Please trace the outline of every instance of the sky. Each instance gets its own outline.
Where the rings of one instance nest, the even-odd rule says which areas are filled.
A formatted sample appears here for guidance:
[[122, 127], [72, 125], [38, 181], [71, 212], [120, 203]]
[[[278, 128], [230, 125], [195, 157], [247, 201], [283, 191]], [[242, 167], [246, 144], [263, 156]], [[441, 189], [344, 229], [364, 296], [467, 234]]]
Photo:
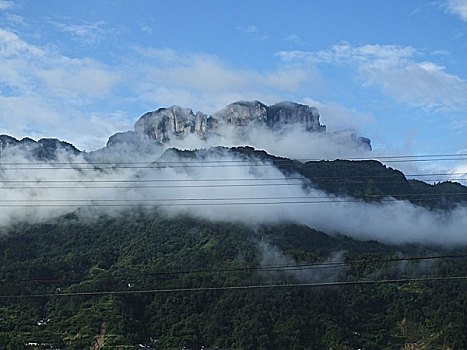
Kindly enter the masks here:
[[[306, 0], [206, 1], [98, 0], [87, 1], [27, 0], [10, 1], [0, 0], [0, 134], [34, 138], [51, 137], [69, 141], [82, 150], [94, 150], [104, 146], [109, 136], [116, 132], [132, 130], [134, 122], [145, 112], [177, 104], [210, 114], [237, 100], [259, 100], [268, 104], [289, 100], [318, 107], [322, 122], [332, 131], [352, 129], [371, 139], [373, 150], [390, 154], [467, 154], [467, 0], [423, 1], [412, 0], [372, 1]], [[457, 163], [457, 169], [467, 169], [467, 164]]]

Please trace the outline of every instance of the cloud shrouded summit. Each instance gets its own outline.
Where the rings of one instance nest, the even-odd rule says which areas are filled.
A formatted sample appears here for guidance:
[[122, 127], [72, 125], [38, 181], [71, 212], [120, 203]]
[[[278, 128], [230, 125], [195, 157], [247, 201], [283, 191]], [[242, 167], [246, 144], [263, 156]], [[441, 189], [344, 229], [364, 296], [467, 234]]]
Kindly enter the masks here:
[[317, 157], [324, 158], [344, 157], [359, 154], [365, 154], [371, 150], [370, 139], [359, 137], [352, 131], [343, 131], [330, 133], [326, 132], [326, 126], [320, 123], [320, 115], [317, 108], [292, 102], [283, 102], [268, 106], [258, 101], [240, 101], [230, 104], [212, 115], [208, 115], [201, 112], [194, 113], [192, 109], [175, 106], [160, 109], [145, 114], [135, 122], [134, 131], [118, 133], [110, 137], [107, 143], [107, 150], [134, 148], [140, 150], [160, 146], [164, 148], [175, 147], [186, 149], [201, 148], [216, 146], [232, 146], [249, 145], [279, 155], [295, 158]]
[[[38, 222], [76, 211], [86, 218], [107, 214], [121, 215], [130, 207], [158, 208], [166, 215], [182, 214], [213, 221], [235, 221], [251, 224], [294, 222], [330, 233], [340, 233], [360, 239], [376, 239], [381, 242], [396, 243], [412, 242], [449, 245], [466, 244], [464, 232], [459, 228], [466, 226], [465, 206], [459, 205], [449, 211], [431, 210], [407, 201], [390, 198], [386, 201], [372, 203], [342, 195], [332, 194], [310, 185], [310, 181], [298, 174], [286, 174], [273, 162], [246, 149], [243, 155], [233, 152], [232, 146], [249, 145], [276, 155], [296, 159], [351, 157], [353, 153], [361, 157], [372, 153], [368, 139], [362, 138], [351, 132], [327, 132], [315, 107], [289, 102], [284, 102], [269, 106], [257, 101], [232, 103], [211, 116], [185, 108], [174, 106], [147, 113], [136, 121], [134, 130], [110, 136], [107, 147], [94, 152], [81, 152], [66, 142], [50, 139], [35, 141], [26, 138], [20, 141], [4, 135], [0, 137], [0, 152], [4, 166], [0, 174], [2, 184], [4, 209], [0, 216], [3, 225], [20, 221]], [[189, 152], [192, 156], [182, 156], [168, 148], [189, 149], [207, 149]], [[32, 160], [33, 167], [27, 167]], [[142, 161], [143, 165], [133, 163]]]
[[[358, 156], [360, 157], [370, 156], [371, 146], [369, 138], [359, 137], [353, 130], [343, 130], [335, 132], [326, 132], [326, 126], [320, 123], [320, 115], [316, 107], [292, 102], [283, 102], [268, 106], [259, 101], [239, 101], [231, 104], [211, 115], [178, 106], [173, 106], [146, 113], [135, 122], [134, 131], [123, 131], [109, 137], [106, 147], [96, 151], [84, 152], [83, 156], [92, 161], [110, 160], [119, 161], [155, 159], [163, 153], [165, 149], [172, 147], [184, 149], [208, 148], [218, 146], [232, 147], [237, 146], [251, 146], [257, 149], [261, 149], [275, 155], [298, 159], [312, 158], [332, 159]], [[29, 138], [25, 138], [20, 141], [4, 134], [0, 139], [0, 154], [16, 152], [17, 150], [26, 151], [30, 159], [46, 160], [54, 159], [54, 152], [58, 150], [69, 151], [63, 142], [53, 139], [42, 139], [36, 142]]]
[[[325, 131], [326, 127], [320, 124], [319, 113], [316, 108], [291, 102], [284, 102], [269, 106], [257, 101], [241, 101], [230, 104], [210, 117], [202, 112], [194, 113], [191, 109], [174, 106], [167, 108], [161, 108], [156, 111], [144, 114], [135, 124], [134, 136], [141, 139], [148, 138], [163, 143], [169, 142], [174, 139], [188, 136], [194, 133], [203, 138], [208, 137], [210, 133], [223, 135], [223, 127], [245, 127], [249, 126], [264, 127], [274, 130], [278, 130], [288, 126], [297, 126], [306, 131]], [[110, 145], [119, 141], [118, 134], [109, 140]], [[128, 142], [128, 133], [123, 141]]]

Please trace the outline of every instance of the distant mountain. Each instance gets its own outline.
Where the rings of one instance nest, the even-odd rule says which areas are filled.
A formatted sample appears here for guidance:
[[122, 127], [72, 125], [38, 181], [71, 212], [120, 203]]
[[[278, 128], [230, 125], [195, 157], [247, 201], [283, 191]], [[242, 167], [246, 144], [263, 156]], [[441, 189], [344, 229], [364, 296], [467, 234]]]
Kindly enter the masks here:
[[[293, 128], [312, 133], [326, 133], [326, 126], [320, 123], [320, 116], [317, 108], [292, 102], [283, 102], [268, 106], [258, 101], [241, 101], [230, 104], [223, 109], [210, 116], [201, 112], [194, 113], [192, 109], [173, 106], [146, 113], [137, 120], [133, 131], [120, 132], [113, 135], [109, 138], [105, 148], [84, 154], [89, 158], [98, 157], [103, 154], [108, 155], [110, 150], [115, 149], [131, 152], [151, 152], [154, 148], [164, 144], [170, 144], [171, 141], [180, 140], [190, 135], [196, 135], [204, 140], [210, 136], [222, 136], [228, 127], [240, 133], [251, 128], [261, 128], [278, 133]], [[69, 152], [73, 155], [81, 153], [75, 146], [67, 142], [56, 139], [46, 138], [36, 141], [30, 138], [17, 139], [7, 135], [0, 135], [0, 156], [21, 152], [28, 157], [34, 160], [55, 160], [58, 152]], [[371, 150], [371, 141], [367, 138], [358, 136], [353, 132], [338, 132], [331, 135], [340, 134], [345, 139], [349, 139], [353, 145], [366, 150]]]
[[[318, 108], [292, 102], [283, 102], [269, 106], [257, 101], [239, 101], [231, 104], [210, 116], [200, 112], [194, 113], [192, 109], [175, 106], [167, 108], [161, 108], [155, 111], [144, 114], [135, 124], [134, 131], [115, 134], [108, 139], [107, 147], [112, 147], [118, 144], [128, 144], [143, 143], [151, 140], [162, 144], [178, 138], [182, 138], [192, 134], [197, 135], [201, 138], [205, 138], [212, 134], [222, 135], [224, 127], [232, 127], [240, 130], [248, 126], [257, 127], [263, 127], [275, 131], [280, 131], [292, 126], [298, 127], [308, 132], [325, 132], [327, 126], [320, 124]], [[361, 144], [364, 148], [371, 149], [370, 139], [351, 134], [355, 142]]]
[[[467, 349], [466, 310], [467, 292], [462, 277], [467, 275], [467, 247], [448, 230], [441, 229], [450, 224], [450, 216], [466, 203], [467, 187], [448, 181], [434, 185], [406, 178], [403, 173], [374, 160], [301, 161], [275, 156], [252, 147], [210, 147], [185, 151], [171, 146], [171, 141], [192, 137], [206, 139], [229, 128], [240, 131], [256, 127], [279, 133], [290, 128], [322, 135], [326, 132], [316, 108], [289, 102], [268, 106], [257, 101], [233, 103], [212, 116], [175, 106], [147, 113], [136, 122], [134, 131], [113, 135], [104, 149], [86, 154], [69, 143], [53, 139], [18, 139], [0, 135], [0, 155], [12, 160], [17, 153], [33, 161], [57, 160], [62, 155], [82, 155], [94, 165], [59, 173], [35, 171], [25, 173], [0, 171], [2, 184], [18, 183], [22, 186], [2, 187], [4, 221], [0, 227], [0, 349], [238, 349], [251, 350], [284, 349]], [[441, 213], [419, 238], [409, 230], [417, 225], [405, 225], [404, 221]], [[140, 167], [121, 162], [141, 151], [149, 152]], [[370, 140], [353, 135], [352, 141], [370, 150]], [[318, 212], [316, 199], [337, 203]], [[293, 199], [305, 199], [289, 207], [273, 201]], [[340, 213], [339, 202], [359, 204]], [[226, 170], [229, 162], [236, 162], [242, 172]], [[464, 235], [465, 227], [459, 219], [453, 229]], [[398, 202], [400, 210], [384, 205], [383, 201]], [[402, 211], [416, 207], [415, 215], [404, 216]], [[287, 187], [279, 190], [279, 184], [296, 186], [297, 192]], [[316, 215], [317, 221], [300, 220]], [[391, 239], [390, 235], [400, 236], [401, 242]], [[233, 188], [242, 188], [238, 198]], [[357, 234], [349, 227], [356, 222]], [[275, 185], [275, 178], [287, 180]], [[262, 215], [269, 219], [253, 221]]]
[[29, 155], [34, 160], [51, 160], [56, 158], [58, 152], [68, 152], [74, 155], [78, 155], [81, 151], [79, 150], [73, 145], [67, 142], [61, 141], [57, 139], [48, 138], [44, 138], [37, 141], [29, 138], [24, 138], [18, 141], [16, 138], [6, 135], [0, 135], [0, 156], [4, 156], [7, 154], [11, 155], [20, 152], [24, 155]]

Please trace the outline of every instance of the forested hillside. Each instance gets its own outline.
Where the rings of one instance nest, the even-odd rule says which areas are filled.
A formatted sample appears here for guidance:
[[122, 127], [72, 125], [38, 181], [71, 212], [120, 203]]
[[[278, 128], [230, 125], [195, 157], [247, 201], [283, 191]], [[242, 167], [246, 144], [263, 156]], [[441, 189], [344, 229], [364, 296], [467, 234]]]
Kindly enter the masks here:
[[[137, 348], [141, 344], [158, 349], [213, 347], [227, 349], [399, 349], [420, 348], [467, 348], [466, 289], [463, 281], [441, 281], [317, 287], [305, 286], [228, 290], [192, 290], [198, 288], [395, 279], [467, 275], [466, 257], [425, 260], [400, 260], [412, 256], [464, 255], [466, 249], [448, 250], [417, 245], [390, 246], [371, 241], [356, 241], [344, 236], [330, 236], [303, 226], [293, 224], [249, 226], [229, 223], [214, 223], [182, 217], [167, 218], [154, 212], [129, 211], [117, 218], [105, 217], [86, 223], [71, 215], [41, 224], [18, 224], [5, 232], [0, 241], [0, 347], [5, 349], [46, 348], [81, 349], [96, 345], [100, 349]], [[117, 291], [122, 294], [106, 294]]]

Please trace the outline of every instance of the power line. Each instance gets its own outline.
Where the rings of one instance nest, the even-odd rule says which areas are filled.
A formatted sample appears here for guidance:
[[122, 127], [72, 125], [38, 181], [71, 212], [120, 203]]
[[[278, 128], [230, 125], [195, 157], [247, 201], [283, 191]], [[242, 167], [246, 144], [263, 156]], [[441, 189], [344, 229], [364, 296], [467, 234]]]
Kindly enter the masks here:
[[[106, 280], [118, 278], [132, 278], [144, 276], [167, 276], [193, 274], [209, 274], [235, 272], [245, 272], [249, 271], [266, 272], [282, 272], [302, 270], [329, 269], [349, 267], [349, 264], [342, 262], [321, 262], [323, 263], [296, 265], [285, 265], [257, 267], [243, 267], [226, 269], [204, 270], [190, 270], [156, 271], [147, 272], [139, 271], [134, 271], [134, 275], [127, 274], [97, 275], [98, 280]], [[0, 279], [0, 283], [33, 282], [60, 283], [67, 282], [80, 282], [93, 281], [93, 278], [73, 279], [61, 279], [45, 277], [43, 278], [15, 279]]]
[[[293, 163], [293, 160], [257, 160], [253, 161], [224, 161], [227, 164], [215, 165], [210, 165], [210, 163], [219, 163], [223, 161], [185, 162], [176, 162], [172, 163], [164, 162], [154, 162], [154, 164], [148, 165], [119, 165], [116, 162], [115, 165], [76, 167], [72, 167], [72, 165], [79, 165], [79, 163], [65, 163], [71, 166], [51, 166], [48, 164], [56, 164], [54, 163], [45, 163], [50, 166], [26, 166], [21, 167], [17, 166], [9, 166], [5, 163], [0, 163], [0, 170], [4, 171], [9, 170], [80, 170], [92, 170], [97, 171], [107, 169], [153, 169], [176, 168], [214, 168], [237, 167], [269, 167], [279, 163]], [[467, 160], [467, 157], [460, 157], [456, 158], [441, 158], [417, 159], [385, 160], [386, 163], [426, 162], [435, 161], [450, 161]], [[92, 165], [92, 163], [86, 163], [86, 165]], [[173, 165], [175, 164], [183, 164], [181, 165]], [[195, 165], [197, 164], [205, 164], [203, 165]], [[367, 159], [370, 160], [377, 160], [375, 159]], [[364, 159], [357, 159], [363, 161]], [[6, 165], [8, 167], [1, 167]]]
[[[288, 201], [266, 202], [246, 202], [216, 203], [164, 203], [163, 205], [167, 207], [186, 206], [184, 207], [197, 206], [235, 206], [258, 205], [279, 205], [298, 204], [302, 205], [309, 204], [318, 204], [341, 203], [364, 203], [360, 200], [327, 200], [325, 201]], [[39, 205], [27, 204], [0, 204], [0, 207], [5, 208], [33, 208], [37, 209], [44, 208], [57, 208], [74, 207], [78, 208], [85, 207], [154, 207], [154, 204], [43, 204]], [[424, 201], [439, 200], [439, 198], [428, 198], [424, 199], [414, 199], [411, 201]], [[397, 202], [397, 199], [391, 200], [382, 199], [381, 202]]]
[[[198, 184], [191, 184], [146, 185], [146, 183], [151, 183], [153, 180], [141, 181], [142, 185], [137, 185], [138, 181], [137, 180], [131, 181], [108, 181], [104, 180], [100, 181], [94, 181], [66, 180], [24, 181], [24, 183], [75, 183], [76, 185], [72, 186], [68, 185], [38, 186], [29, 186], [17, 185], [1, 186], [2, 181], [0, 181], [0, 190], [23, 189], [35, 190], [38, 189], [73, 189], [77, 188], [81, 189], [85, 188], [98, 189], [132, 189], [155, 188], [205, 188], [228, 187], [253, 187], [276, 186], [309, 186], [314, 184], [306, 178], [288, 178], [273, 180], [272, 178], [268, 179], [259, 179], [253, 179], [235, 180], [238, 181], [276, 181], [269, 183], [240, 183], [234, 184], [230, 183]], [[121, 186], [117, 185], [111, 186], [92, 185], [76, 186], [81, 183], [94, 183], [103, 184], [134, 183], [134, 185], [125, 185]], [[372, 181], [375, 183], [406, 183], [402, 180], [400, 181]], [[180, 180], [180, 182], [202, 182], [206, 180], [198, 180]], [[5, 181], [5, 183], [22, 183], [22, 180], [13, 180], [11, 181]], [[284, 181], [286, 180], [304, 180], [300, 182], [276, 182], [279, 181]], [[352, 184], [360, 183], [365, 184], [369, 182], [365, 181], [352, 181]], [[438, 179], [425, 179], [425, 181], [437, 181]], [[160, 180], [160, 182], [171, 182], [170, 180]], [[453, 179], [456, 180], [467, 180], [465, 179]], [[446, 181], [450, 179], [442, 179], [441, 180]], [[171, 181], [176, 182], [178, 180]]]
[[189, 292], [208, 292], [212, 291], [243, 290], [268, 289], [311, 287], [352, 286], [359, 285], [366, 285], [389, 284], [393, 283], [400, 284], [416, 282], [426, 282], [467, 281], [467, 276], [450, 276], [448, 277], [438, 277], [416, 278], [396, 279], [374, 280], [345, 281], [331, 282], [307, 283], [283, 284], [252, 285], [240, 286], [203, 287], [183, 288], [152, 289], [142, 290], [128, 290], [106, 291], [75, 292], [63, 293], [24, 294], [20, 295], [0, 295], [0, 299], [16, 299], [54, 297], [92, 296], [113, 295], [148, 294], [168, 293]]
[[[418, 256], [408, 257], [386, 258], [356, 259], [350, 260], [346, 262], [329, 261], [301, 264], [288, 264], [274, 265], [252, 266], [236, 267], [232, 268], [216, 269], [179, 270], [159, 271], [131, 271], [135, 274], [131, 275], [129, 273], [123, 274], [101, 275], [95, 277], [106, 279], [120, 278], [124, 277], [128, 278], [144, 276], [175, 275], [202, 273], [248, 272], [248, 271], [271, 272], [285, 272], [289, 271], [337, 268], [349, 267], [353, 264], [384, 263], [389, 262], [412, 261], [437, 260], [445, 259], [466, 258], [467, 255], [439, 255], [437, 256]], [[91, 281], [93, 278], [73, 279], [60, 279], [49, 277], [43, 277], [41, 278], [17, 279], [0, 279], [0, 283], [19, 282], [76, 282]]]
[[278, 186], [304, 186], [306, 183], [301, 182], [299, 183], [277, 183], [243, 184], [222, 184], [200, 185], [171, 185], [129, 186], [64, 186], [1, 186], [0, 190], [5, 189], [27, 189], [31, 190], [40, 189], [81, 189], [85, 188], [94, 189], [137, 189], [160, 188], [208, 188], [231, 187], [255, 187]]
[[[313, 182], [306, 181], [306, 178], [302, 178], [303, 182], [283, 183], [246, 183], [234, 184], [230, 183], [218, 184], [192, 185], [144, 185], [138, 185], [136, 181], [128, 181], [127, 183], [136, 183], [133, 185], [111, 185], [120, 182], [125, 183], [124, 181], [117, 181], [113, 182], [109, 181], [110, 186], [95, 185], [91, 186], [85, 185], [80, 185], [80, 181], [76, 181], [74, 186], [68, 185], [56, 186], [25, 186], [21, 185], [5, 186], [1, 186], [1, 180], [0, 183], [0, 190], [26, 190], [49, 189], [152, 189], [185, 188], [212, 188], [235, 187], [257, 187], [280, 186], [303, 186], [308, 187], [313, 186]], [[457, 181], [467, 181], [467, 178], [458, 178], [454, 179], [424, 179], [428, 186], [430, 182], [441, 182], [441, 183]], [[405, 183], [404, 179], [399, 181], [372, 181], [376, 184], [400, 184]], [[351, 184], [368, 184], [368, 181], [352, 181]], [[72, 183], [75, 181], [62, 181], [58, 180], [53, 183]], [[186, 180], [186, 182], [199, 182], [196, 180]], [[107, 181], [94, 181], [97, 183], [107, 183]], [[25, 181], [26, 184], [31, 182]], [[89, 181], [89, 183], [93, 183], [93, 181]], [[38, 182], [42, 184], [46, 182]], [[328, 181], [335, 181], [331, 179]], [[20, 183], [21, 181], [16, 182]]]
[[155, 179], [115, 180], [4, 180], [0, 182], [5, 183], [141, 183], [164, 182], [219, 182], [224, 181], [228, 182], [231, 181], [270, 181], [293, 180], [305, 180], [308, 178], [302, 177], [278, 177], [276, 178], [235, 178], [213, 179]]
[[[329, 199], [331, 196], [282, 196], [280, 197], [226, 197], [218, 198], [220, 197], [208, 198], [169, 198], [147, 199], [7, 199], [2, 201], [3, 204], [14, 203], [22, 203], [26, 202], [31, 203], [45, 203], [56, 202], [60, 203], [73, 202], [121, 202], [125, 203], [129, 202], [134, 204], [143, 203], [177, 202], [182, 201], [225, 201], [230, 200], [234, 201], [243, 200], [276, 200], [299, 199]], [[467, 195], [467, 192], [455, 192], [453, 193], [431, 193], [389, 194], [380, 194], [354, 195], [353, 198], [374, 198], [397, 197], [434, 197], [431, 199], [441, 199], [447, 196], [463, 196]]]
[[[18, 207], [44, 208], [75, 207], [154, 207], [156, 203], [160, 203], [166, 206], [224, 206], [251, 205], [273, 205], [296, 204], [317, 204], [340, 203], [363, 203], [361, 199], [328, 199], [328, 197], [322, 197], [323, 200], [302, 200], [291, 201], [285, 200], [254, 202], [217, 202], [217, 201], [242, 200], [244, 199], [227, 198], [215, 199], [180, 199], [180, 201], [185, 201], [190, 203], [168, 203], [164, 200], [147, 200], [147, 202], [135, 200], [129, 200], [127, 201], [132, 203], [125, 204], [110, 204], [92, 203], [88, 204], [84, 203], [70, 204], [0, 204], [0, 207], [9, 207], [13, 208]], [[414, 198], [410, 201], [431, 201], [443, 199], [443, 195], [438, 196], [434, 193], [433, 197], [423, 198]], [[379, 202], [397, 202], [401, 199], [393, 198], [386, 199], [380, 199]], [[189, 201], [210, 201], [208, 200], [216, 201], [215, 203], [193, 203]], [[106, 201], [118, 202], [123, 202], [127, 200], [108, 200]], [[107, 200], [88, 200], [90, 202], [101, 202]], [[27, 199], [22, 202], [32, 202]], [[149, 201], [152, 201], [152, 204], [148, 204]], [[310, 197], [302, 197], [306, 199]]]
[[[358, 179], [367, 178], [371, 179], [378, 178], [391, 178], [395, 175], [354, 175], [352, 176], [310, 176], [286, 177], [264, 178], [221, 178], [213, 179], [215, 178], [201, 179], [135, 179], [131, 180], [127, 179], [117, 180], [113, 179], [109, 180], [100, 180], [96, 179], [88, 180], [71, 180], [67, 179], [63, 180], [0, 180], [1, 183], [141, 183], [164, 182], [219, 182], [223, 181], [227, 182], [232, 181], [275, 181], [298, 180], [325, 180]], [[406, 174], [405, 177], [415, 177], [440, 176], [467, 175], [465, 172], [454, 172], [452, 173], [436, 173], [414, 174]], [[461, 178], [453, 180], [466, 180]], [[439, 179], [443, 181], [447, 179]], [[431, 182], [435, 180], [427, 180]]]
[[[95, 162], [91, 161], [83, 162], [0, 162], [0, 166], [7, 165], [34, 165], [43, 164], [70, 165], [139, 165], [156, 163], [159, 164], [188, 164], [211, 163], [239, 163], [262, 162], [268, 161], [271, 162], [291, 162], [295, 161], [306, 162], [329, 161], [334, 161], [321, 158], [307, 158], [289, 159], [280, 157], [270, 156], [269, 159], [242, 160], [238, 159], [227, 160], [223, 159], [204, 160], [171, 160], [140, 161], [118, 162]], [[393, 159], [406, 159], [409, 161], [416, 160], [419, 158], [423, 159], [432, 158], [444, 158], [448, 159], [455, 158], [463, 158], [467, 157], [467, 153], [460, 153], [456, 154], [432, 154], [410, 155], [394, 155], [370, 157], [357, 157], [335, 158], [334, 160], [358, 160], [362, 161], [366, 160]], [[237, 156], [234, 152], [231, 156]]]

